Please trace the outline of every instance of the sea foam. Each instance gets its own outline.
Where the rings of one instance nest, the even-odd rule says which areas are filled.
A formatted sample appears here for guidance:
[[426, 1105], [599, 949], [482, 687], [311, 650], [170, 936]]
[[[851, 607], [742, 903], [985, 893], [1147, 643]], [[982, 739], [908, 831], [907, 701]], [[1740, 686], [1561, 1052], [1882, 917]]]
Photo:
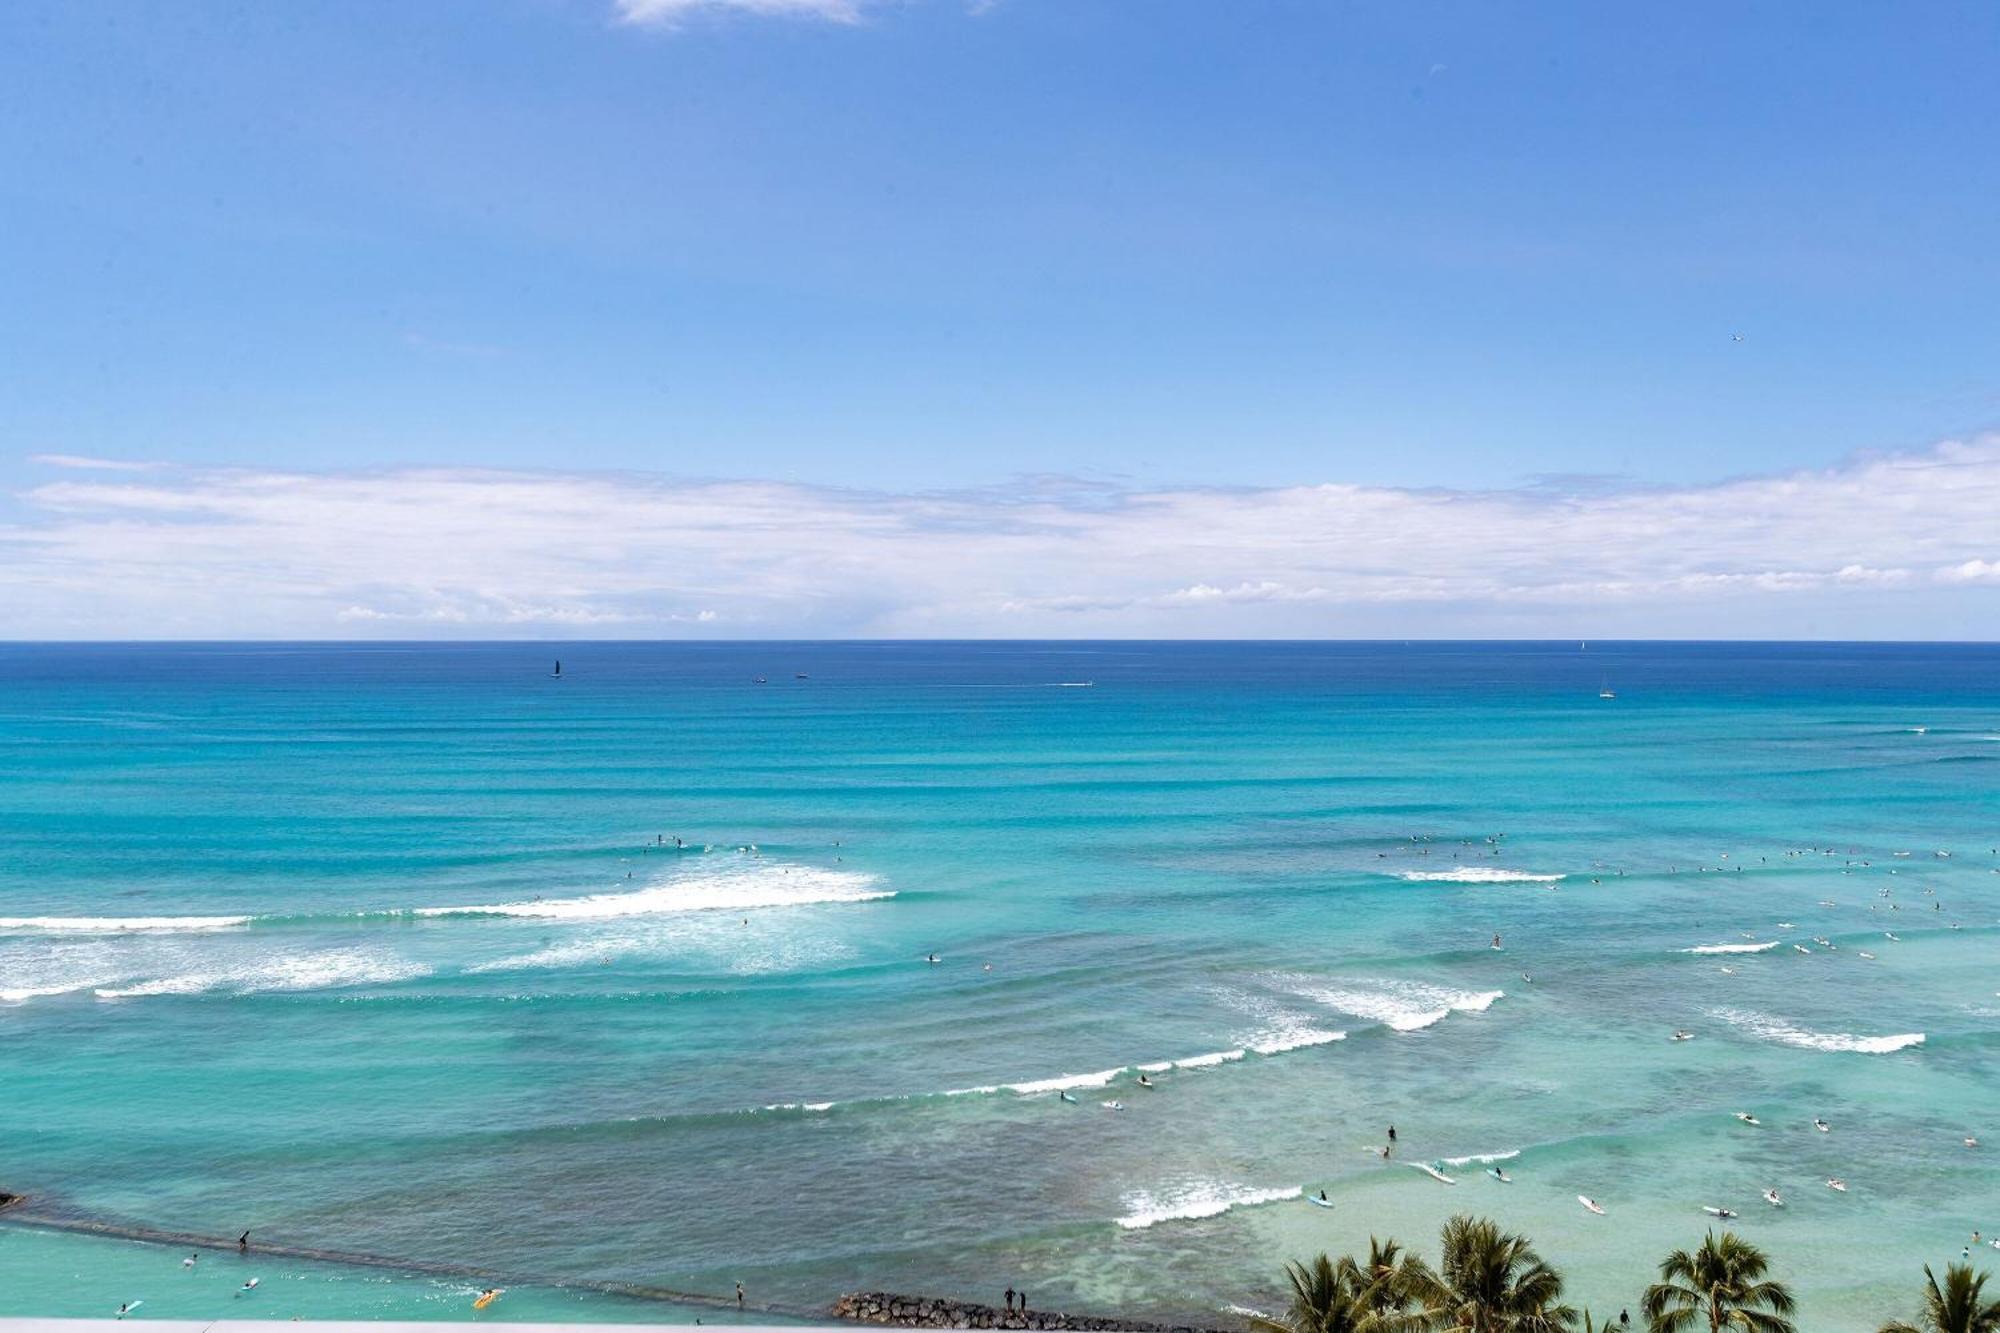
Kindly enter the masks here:
[[1287, 986], [1293, 993], [1344, 1013], [1378, 1022], [1396, 1031], [1408, 1032], [1430, 1027], [1455, 1012], [1483, 1012], [1506, 993], [1498, 990], [1478, 992], [1460, 991], [1421, 982], [1405, 981], [1369, 981], [1327, 984], [1291, 977]]
[[1731, 943], [1697, 946], [1680, 949], [1675, 952], [1696, 955], [1743, 954], [1763, 952], [1778, 948], [1782, 941], [1772, 941], [1763, 943]]
[[1462, 883], [1469, 884], [1506, 883], [1556, 883], [1566, 878], [1564, 874], [1543, 874], [1486, 866], [1466, 866], [1447, 870], [1398, 872], [1398, 878], [1410, 882]]
[[1731, 1009], [1710, 1010], [1710, 1015], [1758, 1038], [1799, 1048], [1829, 1052], [1847, 1052], [1876, 1054], [1889, 1053], [1922, 1044], [1925, 1040], [1924, 1033], [1909, 1033], [1880, 1036], [1870, 1036], [1833, 1032], [1821, 1032], [1796, 1026], [1783, 1020], [1751, 1011]]
[[1126, 1195], [1123, 1201], [1127, 1211], [1117, 1219], [1117, 1226], [1126, 1229], [1145, 1229], [1163, 1222], [1213, 1217], [1233, 1209], [1301, 1197], [1303, 1190], [1299, 1187], [1264, 1189], [1222, 1182], [1202, 1181], [1162, 1189], [1158, 1192], [1139, 1191]]
[[223, 991], [236, 994], [317, 990], [399, 982], [429, 974], [429, 968], [412, 961], [358, 949], [331, 949], [269, 958], [241, 966], [191, 972], [116, 986], [94, 988], [99, 999], [114, 1000]]
[[208, 932], [245, 926], [253, 919], [249, 915], [215, 916], [83, 917], [46, 916], [36, 917], [0, 917], [0, 931], [93, 934], [115, 934], [131, 932]]
[[506, 917], [572, 921], [588, 921], [634, 916], [861, 902], [892, 898], [895, 892], [873, 888], [877, 878], [863, 873], [756, 862], [751, 866], [681, 875], [631, 891], [554, 899], [538, 899], [496, 904], [420, 907], [407, 914], [419, 917]]

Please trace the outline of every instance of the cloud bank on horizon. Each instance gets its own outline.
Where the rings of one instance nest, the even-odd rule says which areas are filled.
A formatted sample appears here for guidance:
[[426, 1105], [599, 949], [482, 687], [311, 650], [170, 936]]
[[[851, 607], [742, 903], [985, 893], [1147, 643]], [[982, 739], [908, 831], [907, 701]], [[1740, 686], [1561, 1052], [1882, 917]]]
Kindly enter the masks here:
[[860, 637], [1989, 637], [2000, 602], [2000, 435], [1804, 471], [1677, 488], [1542, 487], [1496, 491], [1315, 485], [1254, 489], [1134, 489], [1053, 476], [969, 491], [894, 493], [750, 480], [685, 480], [664, 475], [417, 468], [324, 472], [118, 464], [70, 455], [39, 458], [56, 476], [18, 495], [26, 517], [0, 529], [0, 608], [13, 638]]

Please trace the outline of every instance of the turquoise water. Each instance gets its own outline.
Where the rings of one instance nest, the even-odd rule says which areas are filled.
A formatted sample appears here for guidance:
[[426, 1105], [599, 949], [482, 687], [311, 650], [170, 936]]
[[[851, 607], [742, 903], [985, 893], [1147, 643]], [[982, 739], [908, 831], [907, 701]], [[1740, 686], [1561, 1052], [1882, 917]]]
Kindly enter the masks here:
[[[1977, 1229], [2000, 1232], [2000, 967], [2000, 650], [1984, 646], [1561, 645], [633, 645], [0, 647], [0, 1187], [102, 1218], [567, 1278], [622, 1280], [812, 1308], [860, 1286], [939, 1293], [1208, 1320], [1273, 1301], [1282, 1260], [1388, 1233], [1426, 1248], [1452, 1211], [1482, 1211], [1532, 1235], [1598, 1310], [1633, 1305], [1659, 1253], [1700, 1239], [1707, 1205], [1728, 1206], [1805, 1294], [1810, 1328], [1871, 1329]], [[0, 1288], [8, 1313], [234, 1313], [233, 1253], [192, 1278], [163, 1250], [0, 1227]], [[466, 1283], [276, 1262], [257, 1313], [463, 1315]], [[508, 1318], [662, 1318], [674, 1310], [527, 1286], [504, 1299]], [[1410, 1163], [1506, 1153], [1512, 1185], [1448, 1162], [1444, 1187]]]

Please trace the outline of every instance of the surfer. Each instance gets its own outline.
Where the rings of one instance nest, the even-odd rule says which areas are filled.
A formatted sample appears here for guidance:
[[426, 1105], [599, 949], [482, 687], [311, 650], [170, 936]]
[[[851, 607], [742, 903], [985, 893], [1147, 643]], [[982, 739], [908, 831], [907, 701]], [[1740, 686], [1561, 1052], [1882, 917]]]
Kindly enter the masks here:
[[121, 1320], [133, 1309], [143, 1302], [129, 1302], [122, 1303], [118, 1309], [116, 1317]]
[[190, 1255], [181, 1262], [184, 1269], [191, 1269], [195, 1267], [198, 1259], [198, 1253], [190, 1253]]
[[248, 1243], [250, 1233], [246, 1230], [239, 1238], [238, 1243], [239, 1253], [247, 1253]]
[[745, 1300], [745, 1292], [742, 1282], [738, 1281], [735, 1284], [735, 1296], [736, 1302], [740, 1309], [744, 1308]]
[[255, 1289], [260, 1284], [260, 1278], [252, 1277], [241, 1285], [238, 1294], [249, 1292]]
[[1392, 1145], [1397, 1142], [1398, 1135], [1395, 1127], [1392, 1123], [1388, 1128], [1387, 1135], [1389, 1141]]
[[1328, 1197], [1324, 1189], [1321, 1189], [1318, 1195], [1319, 1201], [1323, 1203], [1329, 1202]]
[[1502, 950], [1502, 936], [1498, 933], [1494, 933], [1490, 947], [1494, 950]]
[[1141, 1073], [1138, 1077], [1137, 1082], [1140, 1087], [1151, 1088], [1154, 1086], [1148, 1075]]

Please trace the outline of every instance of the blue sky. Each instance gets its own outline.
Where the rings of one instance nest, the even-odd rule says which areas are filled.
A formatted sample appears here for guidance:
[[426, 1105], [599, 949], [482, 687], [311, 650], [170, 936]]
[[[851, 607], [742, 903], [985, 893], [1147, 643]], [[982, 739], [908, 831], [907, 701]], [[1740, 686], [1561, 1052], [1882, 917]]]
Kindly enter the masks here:
[[[1970, 635], [1993, 606], [2000, 518], [1949, 497], [1985, 495], [2000, 401], [2000, 11], [1990, 6], [1341, 4], [1295, 0], [573, 0], [83, 5], [19, 0], [0, 21], [0, 607], [24, 633], [744, 633], [1683, 633]], [[443, 581], [415, 576], [444, 540], [410, 515], [479, 477], [503, 494], [781, 496], [846, 532], [862, 513], [994, 536], [1028, 513], [1069, 542], [994, 573], [985, 592], [923, 587], [875, 598], [806, 574], [855, 554], [831, 543], [782, 579], [757, 566], [758, 529], [721, 526], [669, 558], [650, 547], [659, 513], [586, 514], [543, 540], [603, 546], [593, 567], [554, 575], [509, 542]], [[1288, 545], [1188, 530], [1165, 565], [1092, 520], [1174, 496], [1272, 502], [1350, 486], [1386, 514], [1439, 495], [1524, 510], [1530, 526], [1650, 492], [1708, 505], [1677, 546], [1607, 559], [1582, 535], [1535, 584], [1504, 541], [1453, 553], [1482, 583], [1402, 553], [1403, 590], [1353, 597], [1383, 557], [1361, 545], [1327, 553], [1318, 513]], [[1910, 458], [1953, 481], [1868, 536], [1762, 532], [1735, 479], [1819, 478], [1842, 495], [1882, 455]], [[356, 517], [401, 563], [361, 569], [330, 559], [343, 534], [314, 527], [332, 494], [384, 506]], [[235, 509], [247, 477], [299, 500], [267, 533]], [[873, 579], [911, 553], [904, 540], [849, 571]], [[1125, 561], [1131, 577], [1108, 589], [1075, 571]], [[1689, 591], [1712, 577], [1743, 579], [1738, 598]], [[50, 457], [148, 464], [142, 471], [65, 466]]]

